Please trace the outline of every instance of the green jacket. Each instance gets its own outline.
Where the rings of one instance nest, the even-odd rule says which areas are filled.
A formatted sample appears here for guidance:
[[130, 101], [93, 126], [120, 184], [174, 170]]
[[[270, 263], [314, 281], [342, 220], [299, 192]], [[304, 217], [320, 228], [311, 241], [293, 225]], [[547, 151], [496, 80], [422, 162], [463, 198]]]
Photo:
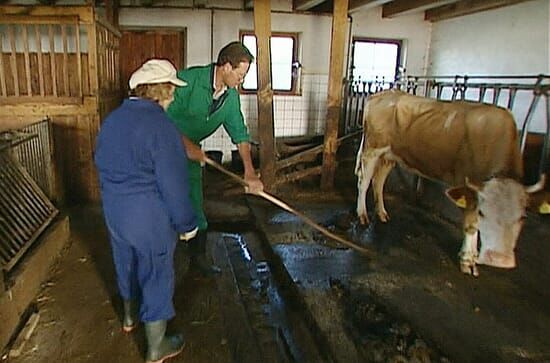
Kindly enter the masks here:
[[217, 105], [213, 105], [213, 74], [214, 64], [204, 66], [198, 66], [178, 71], [177, 76], [189, 84], [183, 87], [177, 87], [174, 93], [174, 99], [168, 110], [168, 115], [180, 132], [197, 144], [212, 134], [223, 124], [233, 143], [249, 142], [249, 135], [240, 107], [239, 95], [236, 89], [227, 89], [221, 100]]

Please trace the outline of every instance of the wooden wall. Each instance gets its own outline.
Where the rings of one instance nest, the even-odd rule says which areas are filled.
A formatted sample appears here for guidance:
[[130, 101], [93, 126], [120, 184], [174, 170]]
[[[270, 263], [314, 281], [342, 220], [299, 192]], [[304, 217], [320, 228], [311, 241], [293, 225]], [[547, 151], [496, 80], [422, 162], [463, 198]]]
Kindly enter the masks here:
[[58, 183], [55, 187], [57, 194], [55, 199], [59, 201], [78, 202], [99, 200], [98, 182], [93, 162], [93, 150], [100, 122], [110, 111], [119, 105], [121, 99], [119, 69], [119, 32], [99, 17], [92, 6], [6, 6], [0, 6], [0, 27], [2, 27], [4, 40], [0, 45], [0, 130], [8, 128], [19, 128], [48, 117], [53, 125], [54, 157]]

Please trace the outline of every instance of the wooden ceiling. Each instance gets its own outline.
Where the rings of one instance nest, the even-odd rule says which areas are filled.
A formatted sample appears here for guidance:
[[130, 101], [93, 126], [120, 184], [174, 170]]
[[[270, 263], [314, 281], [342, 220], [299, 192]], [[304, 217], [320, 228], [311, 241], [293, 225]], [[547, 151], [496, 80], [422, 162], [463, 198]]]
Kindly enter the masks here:
[[[494, 9], [532, 0], [349, 0], [348, 8], [350, 13], [365, 10], [378, 6], [382, 6], [382, 18], [392, 18], [408, 14], [423, 12], [425, 20], [433, 22], [475, 13], [487, 10]], [[333, 8], [333, 0], [293, 0], [293, 8], [297, 11], [305, 11], [312, 12], [331, 13]]]

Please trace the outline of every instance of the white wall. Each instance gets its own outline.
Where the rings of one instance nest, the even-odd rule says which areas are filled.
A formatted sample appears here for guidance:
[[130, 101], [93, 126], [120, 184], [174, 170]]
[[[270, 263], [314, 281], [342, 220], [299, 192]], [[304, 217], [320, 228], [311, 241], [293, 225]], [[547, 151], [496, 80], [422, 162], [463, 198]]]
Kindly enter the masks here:
[[[277, 12], [272, 14], [272, 31], [299, 32], [300, 44], [300, 61], [303, 65], [301, 86], [302, 92], [300, 96], [274, 96], [275, 132], [277, 136], [299, 135], [320, 133], [324, 124], [324, 106], [326, 102], [331, 26], [331, 16], [297, 15]], [[154, 9], [122, 8], [119, 17], [120, 25], [124, 27], [172, 27], [185, 28], [187, 32], [186, 66], [206, 64], [215, 60], [219, 49], [229, 42], [238, 39], [240, 30], [254, 30], [253, 12], [247, 11], [240, 11], [217, 9]], [[255, 96], [245, 95], [241, 96], [242, 110], [253, 138], [257, 137], [257, 109]], [[219, 130], [203, 143], [204, 148], [223, 150], [226, 160], [234, 147], [223, 129]], [[291, 3], [287, 0], [278, 2], [281, 9]]]
[[448, 20], [434, 23], [430, 56], [430, 73], [439, 75], [448, 74], [518, 75], [550, 73], [549, 53], [550, 41], [549, 34], [550, 0], [536, 0]]
[[417, 13], [389, 19], [382, 19], [382, 7], [379, 6], [370, 10], [352, 14], [353, 20], [353, 36], [401, 40], [403, 44], [402, 51], [402, 64], [406, 69], [407, 74], [416, 75], [426, 75], [427, 51], [430, 42], [431, 23], [423, 20], [423, 13]]
[[[534, 75], [550, 73], [550, 0], [536, 0], [439, 22], [433, 24], [428, 73], [432, 75]], [[518, 92], [513, 112], [518, 126], [522, 128], [532, 97], [532, 92]], [[545, 103], [543, 98], [539, 103], [529, 129], [536, 132], [545, 132]], [[523, 82], [520, 80], [508, 80], [504, 79], [500, 82]], [[500, 104], [505, 105], [505, 97]]]

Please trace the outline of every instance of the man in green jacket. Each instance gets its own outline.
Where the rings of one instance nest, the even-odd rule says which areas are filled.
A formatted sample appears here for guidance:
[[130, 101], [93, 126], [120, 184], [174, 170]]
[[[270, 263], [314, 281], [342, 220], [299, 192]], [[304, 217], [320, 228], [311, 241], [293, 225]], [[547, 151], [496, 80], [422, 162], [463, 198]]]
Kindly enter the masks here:
[[229, 135], [233, 143], [237, 145], [238, 151], [244, 166], [244, 178], [248, 185], [247, 192], [256, 193], [263, 190], [263, 185], [254, 169], [250, 152], [249, 136], [240, 107], [239, 94], [237, 88], [243, 81], [254, 58], [248, 49], [241, 42], [232, 42], [221, 49], [216, 63], [203, 66], [198, 66], [178, 71], [177, 77], [187, 83], [187, 87], [177, 87], [174, 95], [174, 99], [167, 112], [169, 116], [181, 133], [183, 142], [189, 159], [188, 166], [188, 173], [191, 201], [193, 209], [197, 217], [197, 224], [199, 231], [196, 237], [189, 242], [189, 247], [191, 259], [191, 268], [197, 271], [204, 276], [209, 276], [220, 271], [217, 266], [212, 266], [205, 260], [207, 222], [203, 209], [202, 178], [202, 167], [205, 161], [205, 154], [201, 147], [200, 142], [212, 134], [222, 125]]

